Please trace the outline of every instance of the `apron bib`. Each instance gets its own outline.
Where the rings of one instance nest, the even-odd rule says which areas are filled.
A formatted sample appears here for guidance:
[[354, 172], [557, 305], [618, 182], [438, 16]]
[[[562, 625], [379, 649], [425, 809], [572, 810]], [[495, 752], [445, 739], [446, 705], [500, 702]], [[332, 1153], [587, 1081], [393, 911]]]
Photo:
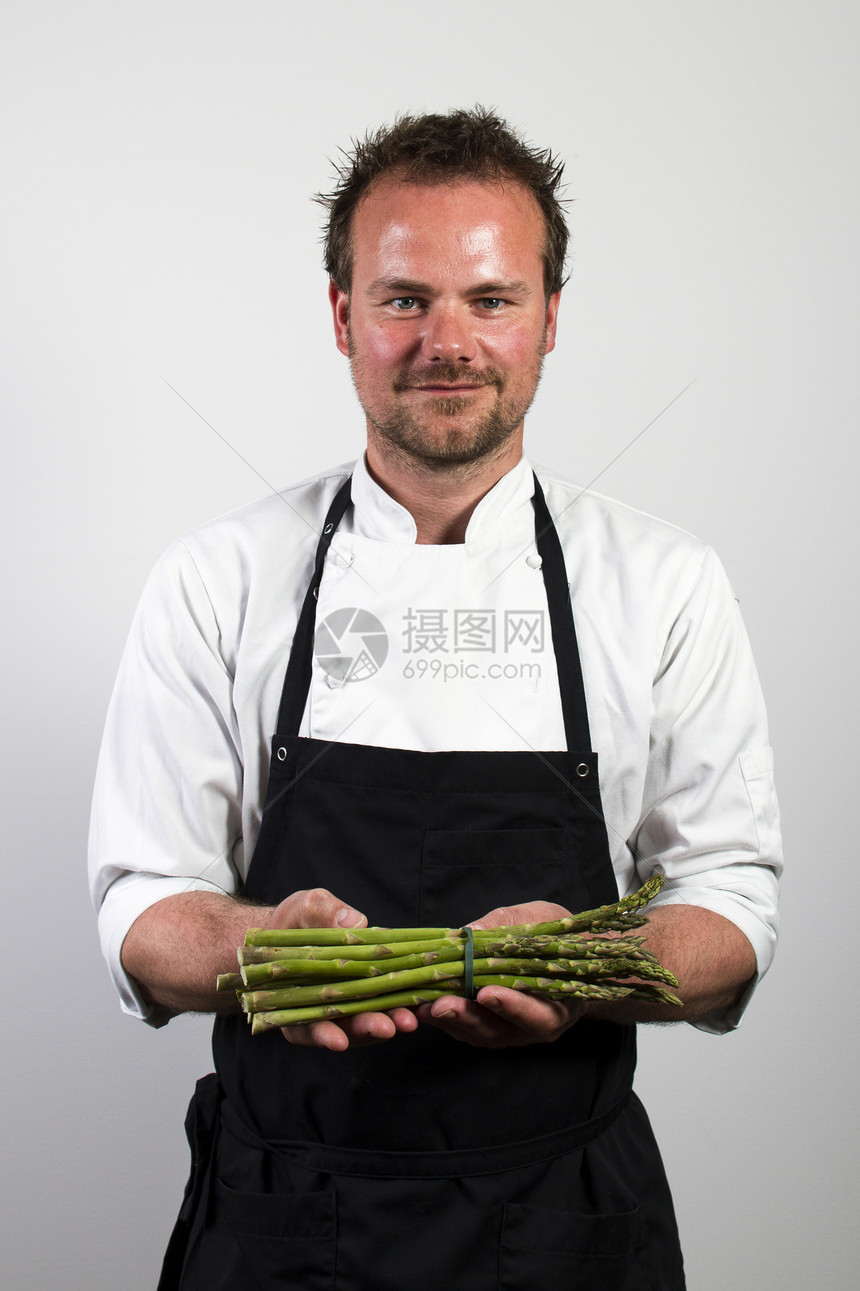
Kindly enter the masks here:
[[[166, 1261], [160, 1291], [291, 1287], [345, 1291], [437, 1291], [441, 1287], [488, 1291], [551, 1285], [571, 1291], [680, 1291], [683, 1279], [671, 1200], [645, 1112], [632, 1095], [636, 1028], [584, 1020], [552, 1044], [490, 1050], [473, 1048], [429, 1026], [382, 1044], [338, 1053], [291, 1045], [277, 1032], [252, 1038], [244, 1016], [217, 1017], [212, 1041], [217, 1074], [201, 1084], [196, 1104], [210, 1109], [208, 1140], [191, 1112], [193, 1142], [206, 1141]], [[558, 674], [567, 746], [566, 752], [421, 752], [299, 737], [311, 677], [316, 601], [328, 547], [351, 497], [347, 481], [329, 508], [286, 671], [260, 834], [242, 894], [251, 901], [273, 906], [294, 890], [324, 885], [380, 926], [461, 926], [490, 909], [541, 898], [577, 911], [616, 900], [563, 553], [536, 477], [533, 506]]]

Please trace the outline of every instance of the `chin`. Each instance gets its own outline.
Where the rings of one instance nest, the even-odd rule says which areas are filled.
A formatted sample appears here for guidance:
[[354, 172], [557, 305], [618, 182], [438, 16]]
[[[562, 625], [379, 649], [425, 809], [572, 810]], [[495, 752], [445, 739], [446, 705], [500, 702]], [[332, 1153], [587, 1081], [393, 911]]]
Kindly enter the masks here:
[[395, 416], [383, 421], [369, 419], [374, 427], [381, 451], [407, 456], [428, 466], [442, 469], [455, 465], [467, 465], [485, 460], [502, 452], [510, 442], [522, 420], [503, 417], [486, 418], [470, 425], [422, 425], [412, 417]]
[[462, 431], [448, 431], [441, 435], [384, 435], [386, 445], [430, 467], [444, 468], [456, 465], [468, 465], [482, 461], [501, 452], [510, 441], [513, 430], [501, 434], [469, 433]]

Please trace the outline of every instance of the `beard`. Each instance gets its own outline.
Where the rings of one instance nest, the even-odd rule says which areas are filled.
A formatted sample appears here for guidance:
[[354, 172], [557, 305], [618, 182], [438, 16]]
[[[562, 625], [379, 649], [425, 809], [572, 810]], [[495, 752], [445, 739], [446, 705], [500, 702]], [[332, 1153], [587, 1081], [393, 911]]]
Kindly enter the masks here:
[[[438, 471], [469, 467], [499, 453], [519, 428], [538, 388], [544, 355], [543, 337], [530, 367], [512, 390], [503, 371], [493, 368], [472, 369], [468, 364], [442, 364], [405, 370], [397, 374], [386, 391], [368, 380], [361, 359], [350, 345], [350, 357], [354, 387], [382, 453]], [[475, 402], [488, 403], [483, 394], [423, 396], [420, 412], [399, 396], [412, 389], [430, 385], [455, 384], [464, 382], [490, 387], [496, 392], [490, 407], [475, 411]]]

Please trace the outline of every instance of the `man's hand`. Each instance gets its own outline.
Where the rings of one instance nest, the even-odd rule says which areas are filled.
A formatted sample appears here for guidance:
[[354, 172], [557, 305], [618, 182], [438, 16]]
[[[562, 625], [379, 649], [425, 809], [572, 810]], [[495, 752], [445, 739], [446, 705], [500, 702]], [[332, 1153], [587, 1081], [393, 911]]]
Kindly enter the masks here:
[[[419, 1021], [436, 1026], [455, 1038], [478, 1047], [495, 1048], [550, 1043], [578, 1021], [585, 1011], [586, 1005], [581, 1001], [563, 1002], [547, 1000], [503, 987], [487, 986], [480, 990], [474, 1002], [455, 996], [445, 996], [430, 1004], [421, 1006], [416, 1010]], [[554, 921], [571, 913], [559, 905], [537, 901], [515, 906], [498, 908], [470, 925], [476, 930], [528, 923]]]
[[[151, 1002], [173, 1013], [192, 1011], [234, 1013], [240, 1008], [234, 992], [215, 992], [217, 974], [235, 971], [236, 948], [242, 944], [247, 927], [290, 928], [334, 927], [355, 928], [367, 925], [366, 917], [323, 888], [293, 892], [275, 908], [257, 906], [225, 895], [196, 891], [169, 896], [147, 908], [132, 925], [122, 947], [122, 965], [138, 981]], [[390, 1012], [365, 1014], [336, 1023], [327, 1021], [283, 1030], [292, 1043], [342, 1050], [353, 1044], [366, 1044], [390, 1038], [399, 1031], [413, 1031], [419, 1026], [413, 1012], [405, 1008]]]
[[[624, 1024], [691, 1021], [737, 1004], [753, 977], [757, 963], [749, 940], [731, 921], [705, 908], [674, 904], [650, 909], [647, 925], [638, 931], [662, 965], [677, 976], [683, 1007], [640, 1001], [574, 1002], [566, 1004], [497, 987], [483, 987], [474, 1003], [458, 997], [444, 997], [417, 1010], [419, 1021], [440, 1027], [456, 1038], [486, 1048], [551, 1042], [587, 1013], [590, 1018]], [[569, 914], [564, 908], [541, 901], [493, 911], [471, 926], [489, 928], [508, 924], [551, 921]]]
[[[281, 1029], [288, 1042], [298, 1045], [323, 1048], [339, 1052], [351, 1047], [365, 1046], [393, 1038], [397, 1033], [414, 1031], [419, 1024], [411, 1009], [402, 1008], [389, 1011], [363, 1013], [337, 1022], [328, 1020]], [[348, 929], [368, 926], [366, 917], [341, 901], [325, 889], [312, 889], [293, 893], [275, 908], [268, 926], [274, 928], [342, 927]]]

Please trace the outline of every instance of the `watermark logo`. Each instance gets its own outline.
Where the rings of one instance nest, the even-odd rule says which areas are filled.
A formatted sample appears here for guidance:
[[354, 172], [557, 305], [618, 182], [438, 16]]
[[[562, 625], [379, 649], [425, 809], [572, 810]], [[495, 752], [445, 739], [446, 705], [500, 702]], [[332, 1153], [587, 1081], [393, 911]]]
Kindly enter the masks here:
[[399, 671], [404, 679], [448, 682], [513, 681], [540, 689], [543, 668], [536, 658], [544, 652], [547, 640], [544, 611], [455, 608], [409, 608], [402, 616], [399, 632], [390, 637], [382, 621], [370, 611], [356, 607], [347, 607], [334, 611], [318, 624], [314, 639], [314, 656], [331, 686], [370, 679], [379, 672], [392, 650], [402, 661]]
[[402, 649], [404, 654], [446, 654], [479, 653], [496, 654], [502, 647], [506, 655], [511, 652], [542, 653], [545, 645], [544, 610], [536, 610], [452, 609], [411, 609], [403, 616]]
[[314, 656], [324, 672], [336, 682], [361, 681], [374, 676], [385, 662], [389, 649], [388, 635], [382, 622], [370, 612], [359, 608], [348, 607], [331, 612], [317, 627], [314, 640]]

